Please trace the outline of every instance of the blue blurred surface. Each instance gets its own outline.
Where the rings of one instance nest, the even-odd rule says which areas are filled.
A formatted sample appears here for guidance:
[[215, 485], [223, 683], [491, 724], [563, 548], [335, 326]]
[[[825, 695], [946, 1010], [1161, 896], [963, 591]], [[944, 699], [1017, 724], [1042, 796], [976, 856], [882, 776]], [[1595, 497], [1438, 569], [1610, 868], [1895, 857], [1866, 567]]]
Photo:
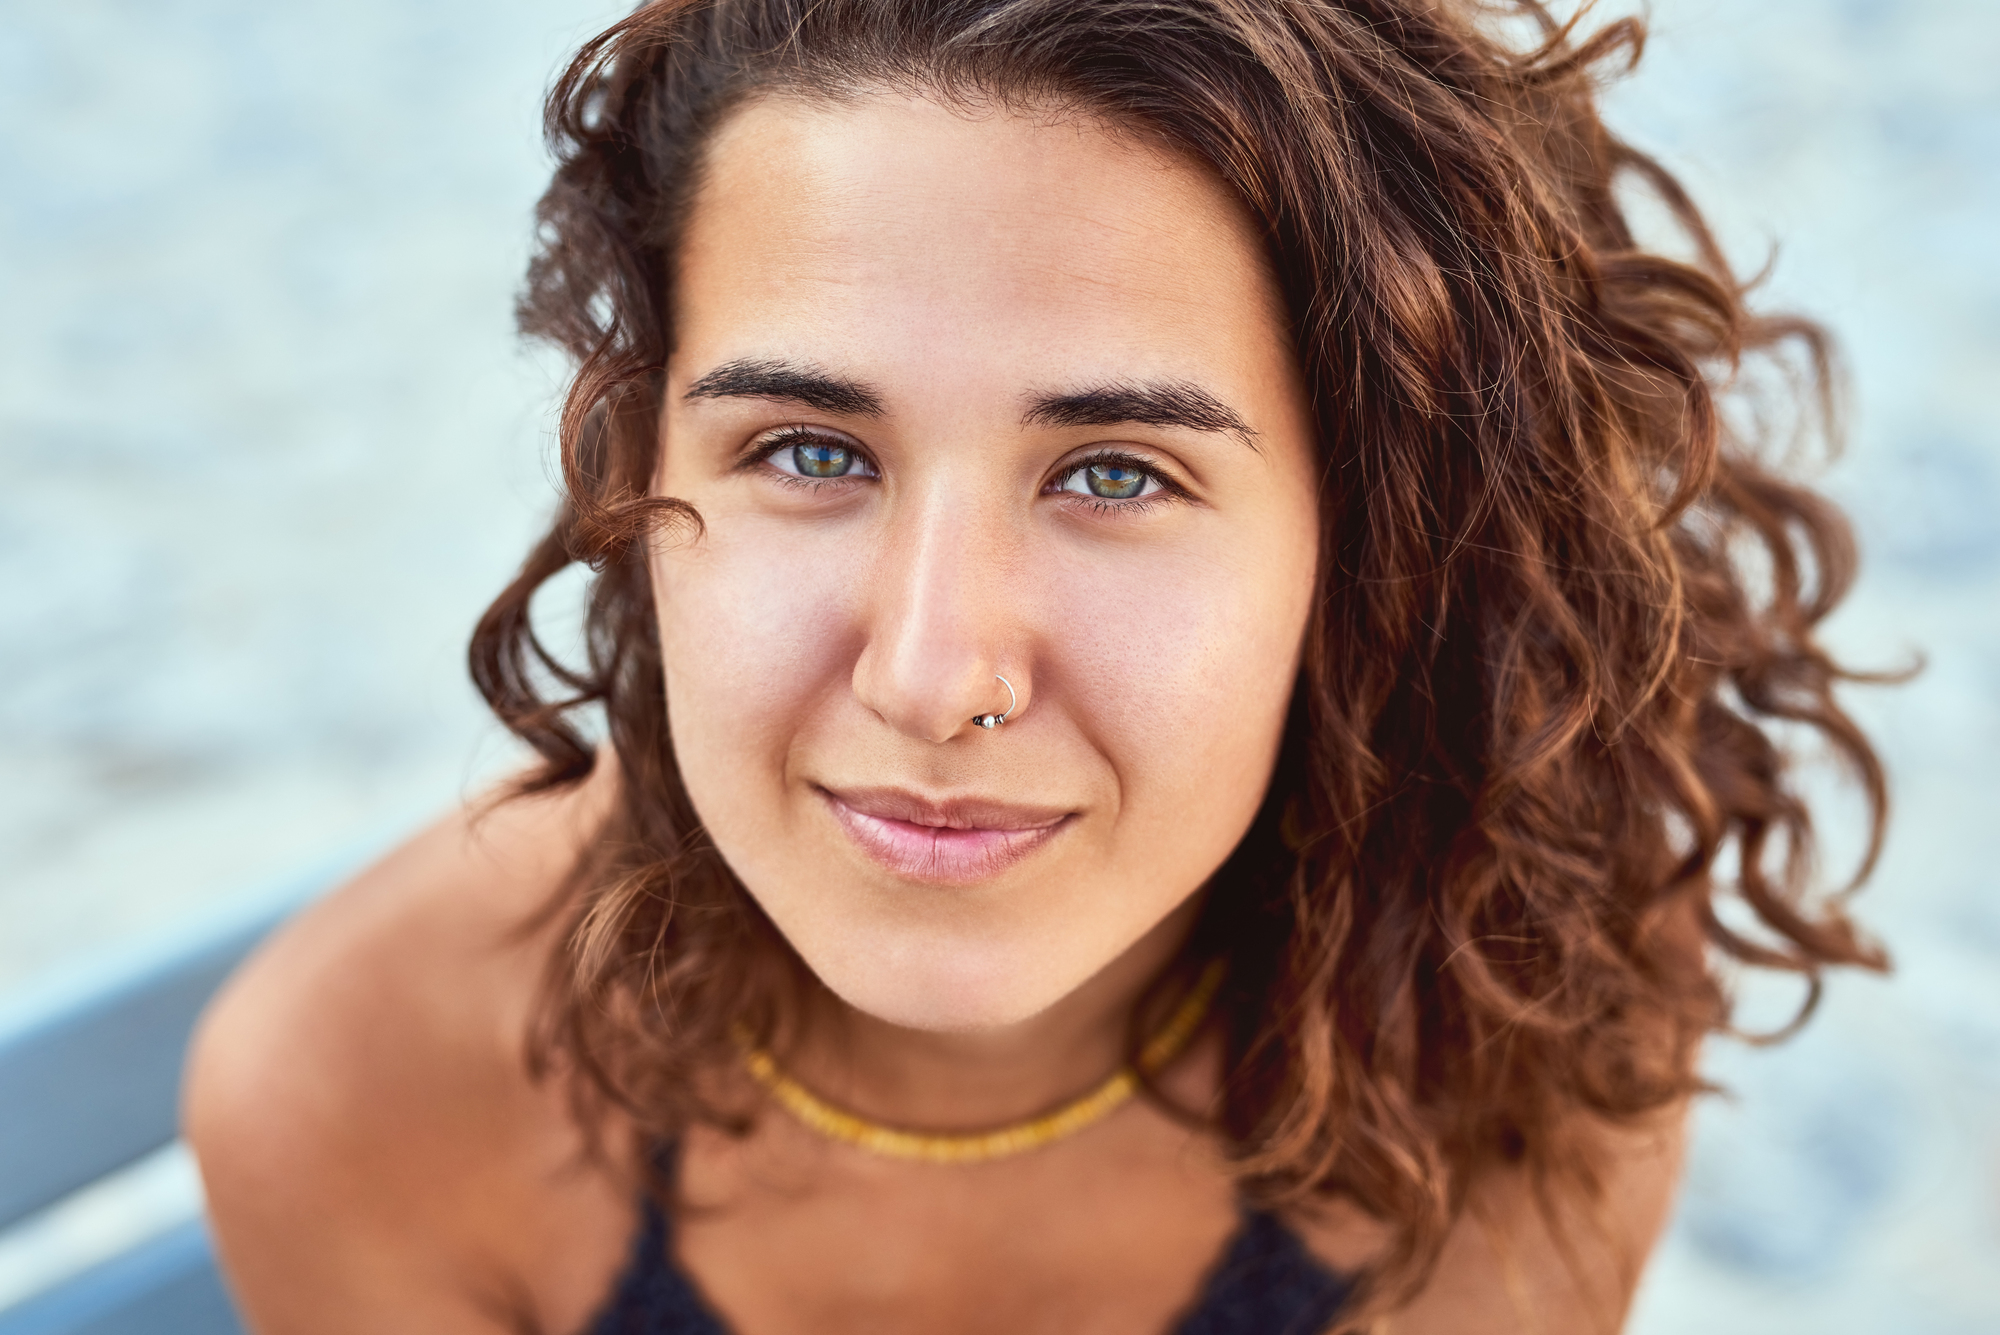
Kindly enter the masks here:
[[0, 1335], [243, 1335], [243, 1330], [217, 1268], [204, 1227], [199, 1220], [188, 1220], [172, 1227], [79, 1276], [0, 1313]]
[[[544, 451], [559, 368], [515, 348], [508, 318], [544, 168], [536, 101], [563, 54], [618, 9], [578, 0], [352, 0], [337, 6], [256, 5], [244, 0], [0, 0], [0, 735], [0, 990], [21, 985], [87, 952], [144, 938], [226, 893], [442, 807], [506, 754], [462, 679], [462, 638], [551, 502]], [[1914, 687], [1854, 695], [1892, 763], [1900, 806], [1888, 859], [1858, 908], [1897, 955], [1894, 979], [1841, 978], [1802, 1037], [1766, 1052], [1717, 1042], [1709, 1067], [1735, 1094], [1703, 1106], [1680, 1214], [1642, 1294], [1637, 1331], [1991, 1332], [2000, 1329], [2000, 900], [1992, 891], [2000, 781], [2000, 416], [2000, 5], [1981, 0], [1656, 0], [1649, 59], [1610, 99], [1616, 124], [1683, 174], [1746, 269], [1779, 244], [1771, 298], [1827, 319], [1845, 343], [1855, 383], [1853, 443], [1822, 480], [1854, 510], [1868, 556], [1864, 582], [1833, 634], [1864, 665], [1892, 666], [1920, 648], [1931, 666]], [[1851, 815], [1835, 807], [1827, 831], [1836, 850], [1854, 847]]]

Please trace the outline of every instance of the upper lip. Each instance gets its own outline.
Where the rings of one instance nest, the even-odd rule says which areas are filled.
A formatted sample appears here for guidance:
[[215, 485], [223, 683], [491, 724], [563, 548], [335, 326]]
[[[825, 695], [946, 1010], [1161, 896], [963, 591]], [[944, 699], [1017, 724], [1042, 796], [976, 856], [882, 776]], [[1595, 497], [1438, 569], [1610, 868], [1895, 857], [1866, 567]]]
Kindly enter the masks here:
[[886, 787], [824, 787], [823, 791], [842, 804], [863, 815], [934, 828], [1027, 831], [1050, 827], [1073, 813], [1067, 808], [1023, 804], [973, 795], [933, 798], [902, 789]]

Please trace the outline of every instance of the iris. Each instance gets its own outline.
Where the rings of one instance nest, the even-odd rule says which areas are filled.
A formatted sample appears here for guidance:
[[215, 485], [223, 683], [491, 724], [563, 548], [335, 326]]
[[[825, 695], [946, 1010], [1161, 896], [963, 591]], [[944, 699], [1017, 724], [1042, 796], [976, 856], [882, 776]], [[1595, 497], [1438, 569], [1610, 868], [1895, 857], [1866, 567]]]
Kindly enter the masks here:
[[793, 457], [796, 468], [801, 476], [812, 478], [836, 478], [846, 475], [853, 466], [854, 457], [851, 451], [833, 442], [820, 440], [796, 444], [793, 448]]
[[1138, 495], [1144, 487], [1148, 474], [1118, 463], [1103, 462], [1089, 465], [1085, 473], [1086, 486], [1092, 495], [1112, 499], [1129, 499]]

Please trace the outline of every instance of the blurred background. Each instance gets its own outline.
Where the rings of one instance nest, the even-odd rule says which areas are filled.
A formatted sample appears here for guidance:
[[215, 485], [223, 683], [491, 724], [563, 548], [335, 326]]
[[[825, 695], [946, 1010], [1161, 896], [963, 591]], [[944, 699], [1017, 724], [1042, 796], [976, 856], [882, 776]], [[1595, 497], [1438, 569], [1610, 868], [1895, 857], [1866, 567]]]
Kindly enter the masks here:
[[[459, 799], [512, 755], [463, 677], [463, 641], [552, 506], [550, 439], [563, 367], [514, 341], [510, 310], [547, 164], [538, 136], [538, 98], [568, 52], [620, 10], [613, 0], [354, 0], [316, 7], [231, 0], [0, 0], [0, 1011], [281, 879], [360, 858]], [[1887, 755], [1899, 805], [1887, 857], [1856, 909], [1896, 956], [1893, 978], [1840, 977], [1804, 1034], [1771, 1050], [1717, 1040], [1707, 1065], [1732, 1094], [1703, 1104], [1679, 1212], [1641, 1293], [1636, 1332], [1972, 1332], [2000, 1331], [2000, 914], [1990, 845], [2000, 808], [2000, 4], [1977, 0], [1655, 0], [1647, 60], [1608, 96], [1614, 126], [1682, 175], [1745, 270], [1776, 254], [1767, 300], [1823, 318], [1843, 341], [1855, 391], [1848, 453], [1814, 472], [1858, 520], [1866, 573], [1831, 637], [1865, 667], [1929, 660], [1915, 686], [1850, 694]], [[0, 1238], [0, 1305], [200, 1208], [186, 1156], [170, 1150]], [[1828, 818], [1835, 850], [1854, 847], [1851, 807]]]

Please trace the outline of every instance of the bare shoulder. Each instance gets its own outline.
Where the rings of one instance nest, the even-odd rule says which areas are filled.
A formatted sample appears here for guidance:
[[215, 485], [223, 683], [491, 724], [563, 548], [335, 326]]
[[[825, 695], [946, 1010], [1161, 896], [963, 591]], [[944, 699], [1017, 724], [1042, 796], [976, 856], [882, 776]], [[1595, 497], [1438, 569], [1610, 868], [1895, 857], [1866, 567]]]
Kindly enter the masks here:
[[527, 1020], [553, 929], [532, 926], [605, 807], [600, 781], [568, 794], [462, 809], [424, 831], [288, 925], [232, 978], [202, 1021], [190, 1063], [184, 1117], [201, 1166], [225, 1264], [256, 1329], [275, 1335], [358, 1329], [490, 1332], [577, 1318], [622, 1251], [623, 1192], [607, 1173], [587, 1167], [560, 1093], [529, 1080], [523, 1060]]
[[[1687, 1108], [1680, 1104], [1637, 1125], [1616, 1127], [1579, 1119], [1570, 1133], [1602, 1154], [1602, 1191], [1595, 1200], [1555, 1200], [1552, 1223], [1525, 1172], [1495, 1172], [1472, 1189], [1467, 1210], [1448, 1239], [1433, 1277], [1414, 1303], [1373, 1328], [1379, 1335], [1610, 1335], [1622, 1328], [1643, 1267], [1667, 1223], [1682, 1169]], [[1316, 1253], [1338, 1270], [1359, 1270], [1383, 1242], [1383, 1230], [1355, 1208], [1338, 1206], [1321, 1218], [1301, 1223], [1301, 1231]]]

